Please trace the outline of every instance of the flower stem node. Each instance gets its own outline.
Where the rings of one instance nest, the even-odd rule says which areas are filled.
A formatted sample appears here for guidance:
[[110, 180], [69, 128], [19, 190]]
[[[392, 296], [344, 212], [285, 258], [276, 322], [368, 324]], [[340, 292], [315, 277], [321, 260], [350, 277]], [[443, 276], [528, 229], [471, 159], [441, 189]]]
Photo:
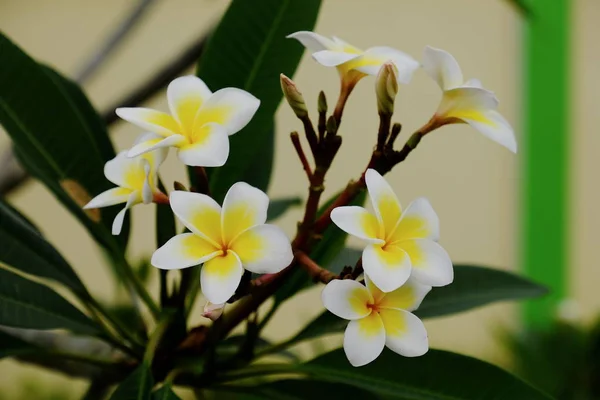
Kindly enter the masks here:
[[380, 115], [392, 115], [394, 111], [394, 103], [398, 90], [398, 81], [397, 83], [395, 68], [394, 64], [390, 62], [386, 62], [381, 68], [377, 76], [376, 83], [376, 92], [378, 111]]
[[281, 73], [280, 78], [281, 87], [284, 95], [288, 103], [296, 115], [300, 119], [304, 118], [308, 115], [308, 111], [303, 97], [301, 93], [298, 89], [294, 82], [289, 78]]

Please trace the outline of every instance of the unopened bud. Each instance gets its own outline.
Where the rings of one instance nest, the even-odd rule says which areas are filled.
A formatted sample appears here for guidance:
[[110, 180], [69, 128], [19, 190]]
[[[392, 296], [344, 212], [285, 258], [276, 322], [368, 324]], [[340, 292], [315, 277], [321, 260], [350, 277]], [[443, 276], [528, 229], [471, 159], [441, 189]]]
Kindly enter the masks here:
[[173, 185], [174, 186], [174, 190], [183, 191], [188, 191], [188, 190], [181, 182], [175, 181]]
[[378, 113], [389, 115], [393, 114], [394, 108], [394, 103], [398, 90], [398, 86], [394, 64], [390, 62], [386, 62], [381, 68], [377, 76], [376, 83], [376, 92], [378, 108]]
[[220, 318], [223, 313], [225, 306], [225, 304], [214, 304], [210, 302], [207, 302], [204, 307], [203, 311], [202, 316], [210, 319], [213, 321], [215, 321]]
[[327, 120], [326, 125], [327, 134], [330, 135], [334, 135], [337, 133], [338, 125], [337, 127], [337, 122], [334, 116], [330, 116]]
[[303, 97], [293, 81], [283, 74], [280, 74], [280, 81], [283, 93], [288, 103], [298, 118], [305, 118], [308, 114], [307, 108]]
[[326, 97], [324, 92], [322, 91], [320, 91], [318, 98], [318, 112], [321, 113], [326, 113], [328, 109]]

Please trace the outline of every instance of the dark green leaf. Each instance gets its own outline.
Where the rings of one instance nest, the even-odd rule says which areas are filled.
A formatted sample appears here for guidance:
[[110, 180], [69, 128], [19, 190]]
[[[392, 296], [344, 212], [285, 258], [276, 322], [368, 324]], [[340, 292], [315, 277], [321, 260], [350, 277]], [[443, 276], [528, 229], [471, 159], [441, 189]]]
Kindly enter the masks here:
[[287, 198], [283, 198], [272, 200], [270, 202], [267, 215], [267, 221], [275, 220], [281, 216], [291, 207], [299, 205], [302, 203], [301, 199], [298, 197], [289, 197]]
[[[457, 265], [453, 268], [455, 272], [454, 282], [446, 287], [434, 288], [428, 294], [415, 314], [422, 318], [428, 318], [442, 316], [468, 310], [493, 302], [535, 297], [545, 294], [547, 290], [541, 286], [509, 272], [480, 267]], [[327, 311], [324, 311], [288, 342], [290, 346], [295, 343], [324, 335], [343, 332], [348, 322]]]
[[171, 386], [172, 385], [166, 384], [164, 386], [152, 393], [152, 400], [181, 400], [181, 398], [174, 393]]
[[[329, 266], [343, 248], [348, 235], [332, 223], [323, 233], [322, 238], [311, 253], [311, 258], [321, 266]], [[275, 294], [275, 301], [276, 305], [284, 301], [299, 291], [309, 286], [311, 281], [307, 273], [299, 267], [289, 278]], [[366, 191], [362, 190], [350, 204], [358, 206], [362, 205], [366, 198]], [[326, 202], [319, 210], [319, 216], [337, 197], [339, 193]]]
[[199, 62], [197, 75], [205, 81], [212, 90], [228, 87], [236, 87], [248, 91], [261, 100], [260, 108], [248, 126], [230, 138], [230, 153], [228, 161], [223, 167], [209, 171], [212, 193], [218, 202], [222, 201], [225, 194], [232, 184], [247, 176], [247, 172], [251, 167], [256, 181], [249, 184], [265, 186], [264, 173], [258, 173], [257, 169], [270, 169], [273, 153], [261, 154], [260, 149], [271, 145], [274, 134], [272, 127], [273, 116], [282, 98], [278, 74], [283, 73], [291, 77], [295, 71], [303, 52], [303, 47], [285, 38], [288, 34], [303, 30], [313, 30], [321, 2], [320, 0], [263, 0], [257, 1], [233, 0], [213, 34]]
[[495, 366], [473, 358], [440, 350], [431, 350], [423, 357], [409, 358], [400, 356], [386, 349], [375, 361], [361, 368], [351, 368], [342, 348], [326, 354], [298, 367], [298, 372], [303, 372], [317, 379], [351, 385], [383, 396], [387, 399], [420, 400], [462, 400], [486, 399], [503, 400], [546, 400], [550, 398], [507, 372]]
[[68, 329], [78, 333], [96, 333], [98, 329], [92, 321], [63, 298], [46, 286], [33, 282], [7, 270], [0, 269], [0, 325], [15, 327], [35, 329]]
[[67, 208], [76, 215], [96, 239], [111, 250], [124, 249], [127, 238], [126, 230], [118, 239], [110, 235], [110, 225], [119, 208], [113, 207], [100, 211], [100, 223], [94, 221], [80, 208], [88, 199], [113, 186], [103, 175], [104, 164], [115, 155], [103, 123], [79, 87], [49, 68], [39, 64], [22, 51], [5, 36], [0, 33], [0, 59], [4, 60], [0, 74], [0, 122], [11, 138], [19, 157], [30, 173], [42, 181]]
[[454, 282], [448, 286], [432, 289], [415, 314], [422, 318], [428, 318], [457, 313], [479, 307], [493, 302], [533, 298], [541, 296], [548, 292], [546, 288], [527, 279], [510, 272], [489, 268], [466, 265], [454, 265], [455, 274]]
[[38, 347], [24, 341], [7, 333], [0, 331], [0, 358], [17, 356], [25, 354], [29, 354], [39, 352], [40, 350]]
[[86, 292], [85, 288], [71, 267], [53, 247], [42, 237], [40, 233], [32, 228], [30, 224], [0, 199], [0, 262], [13, 267], [23, 272], [45, 278], [49, 278], [66, 285], [76, 291], [82, 293]]
[[[240, 334], [231, 336], [220, 342], [217, 347], [217, 354], [220, 356], [230, 356], [238, 352], [247, 339], [245, 334]], [[263, 338], [257, 337], [255, 343], [254, 352], [258, 353], [265, 349], [272, 347], [272, 343]], [[279, 355], [284, 356], [293, 361], [298, 361], [298, 357], [293, 353], [284, 350], [278, 353]]]
[[124, 381], [120, 383], [110, 398], [110, 400], [149, 400], [151, 395], [151, 391], [154, 384], [152, 375], [149, 366], [145, 363], [143, 363], [135, 369]]
[[325, 382], [320, 380], [300, 379], [287, 379], [254, 386], [247, 386], [231, 388], [223, 387], [222, 391], [235, 390], [235, 392], [228, 392], [227, 398], [233, 400], [267, 399], [271, 400], [290, 400], [321, 399], [326, 397], [329, 400], [347, 400], [351, 399], [370, 400], [376, 400], [381, 398], [366, 390], [342, 383], [330, 382]]
[[354, 267], [359, 259], [362, 257], [362, 250], [353, 248], [345, 247], [347, 248], [342, 249], [332, 261], [325, 265], [327, 269], [335, 273], [341, 273], [342, 269], [346, 266]]
[[[23, 221], [31, 230], [39, 234], [41, 234], [39, 228], [26, 216], [17, 209], [7, 202], [2, 199], [0, 199], [0, 204], [1, 202], [2, 206], [9, 210], [12, 214], [17, 216], [19, 220]], [[1, 219], [0, 222], [1, 224]]]

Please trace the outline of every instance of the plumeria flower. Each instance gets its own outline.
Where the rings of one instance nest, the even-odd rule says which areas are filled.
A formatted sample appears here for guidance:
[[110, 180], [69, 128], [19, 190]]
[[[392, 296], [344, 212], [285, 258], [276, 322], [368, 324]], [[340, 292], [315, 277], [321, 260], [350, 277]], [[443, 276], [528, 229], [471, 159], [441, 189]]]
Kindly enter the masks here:
[[233, 135], [247, 125], [259, 107], [260, 101], [248, 92], [235, 88], [225, 88], [212, 93], [201, 79], [194, 76], [185, 76], [176, 79], [170, 83], [167, 89], [167, 96], [171, 114], [144, 108], [118, 108], [115, 113], [123, 119], [159, 135], [157, 138], [140, 143], [129, 150], [128, 156], [133, 157], [160, 147], [174, 147], [178, 149], [178, 157], [185, 165], [213, 167], [222, 166], [227, 160], [229, 153], [229, 135]]
[[301, 31], [286, 36], [297, 40], [309, 50], [313, 52], [312, 56], [316, 61], [325, 66], [337, 68], [343, 83], [352, 87], [363, 77], [367, 75], [376, 75], [383, 64], [387, 61], [391, 61], [397, 69], [397, 78], [400, 83], [406, 84], [410, 81], [415, 70], [419, 67], [419, 63], [407, 54], [390, 47], [382, 46], [372, 47], [364, 51], [336, 37], [331, 39], [309, 31]]
[[[112, 235], [118, 235], [121, 231], [126, 211], [134, 205], [140, 203], [149, 204], [155, 195], [163, 195], [157, 187], [158, 179], [157, 170], [166, 157], [168, 149], [159, 149], [134, 158], [129, 158], [126, 151], [119, 152], [115, 158], [105, 163], [104, 172], [105, 177], [118, 187], [106, 191], [98, 195], [82, 208], [86, 209], [101, 208], [123, 203], [127, 204], [116, 216], [112, 226]], [[140, 136], [135, 143], [139, 143], [156, 138], [155, 134], [149, 133]]]
[[322, 300], [325, 308], [337, 316], [350, 321], [345, 331], [343, 345], [345, 353], [351, 365], [357, 367], [365, 365], [376, 359], [381, 353], [385, 346], [398, 354], [408, 357], [416, 357], [425, 354], [428, 350], [428, 339], [426, 330], [421, 320], [410, 312], [418, 308], [425, 296], [431, 288], [412, 279], [396, 290], [386, 293], [380, 290], [366, 277], [364, 286], [355, 280], [333, 280], [327, 284], [322, 293]]
[[362, 207], [354, 206], [337, 207], [331, 213], [331, 220], [343, 230], [368, 242], [362, 254], [362, 261], [365, 274], [384, 292], [391, 292], [405, 283], [411, 274], [421, 283], [431, 286], [445, 286], [453, 281], [453, 268], [448, 254], [437, 242], [439, 235], [439, 219], [429, 203], [424, 197], [414, 200], [404, 212], [395, 194], [383, 177], [376, 170], [368, 169], [365, 176], [368, 193], [375, 211], [374, 215]]
[[465, 82], [460, 68], [455, 58], [446, 51], [427, 46], [424, 51], [423, 60], [423, 68], [431, 78], [435, 80], [443, 91], [443, 97], [436, 113], [432, 119], [437, 126], [454, 123], [467, 123], [490, 139], [504, 146], [513, 152], [517, 152], [517, 145], [512, 127], [501, 114], [497, 111], [498, 101], [494, 93], [483, 88], [478, 80], [472, 79]]
[[213, 304], [224, 304], [234, 293], [240, 283], [244, 269], [256, 273], [276, 273], [290, 264], [293, 258], [290, 242], [284, 232], [274, 225], [265, 224], [269, 199], [265, 193], [243, 182], [238, 182], [231, 187], [225, 197], [222, 209], [211, 197], [201, 194], [174, 190], [170, 195], [170, 204], [175, 214], [191, 232], [177, 235], [153, 253], [151, 264], [161, 269], [180, 269], [204, 263], [201, 272], [201, 284], [204, 295]]

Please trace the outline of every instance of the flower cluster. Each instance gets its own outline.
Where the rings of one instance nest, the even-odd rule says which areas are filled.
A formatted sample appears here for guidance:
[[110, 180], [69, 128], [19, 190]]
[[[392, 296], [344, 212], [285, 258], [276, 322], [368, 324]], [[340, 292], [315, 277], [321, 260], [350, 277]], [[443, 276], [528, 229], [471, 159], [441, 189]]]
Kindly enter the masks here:
[[[138, 203], [168, 203], [187, 231], [175, 236], [154, 252], [151, 262], [157, 269], [172, 270], [201, 265], [201, 289], [208, 301], [202, 315], [213, 320], [222, 316], [224, 305], [238, 290], [246, 272], [258, 274], [276, 274], [291, 265], [304, 264], [317, 271], [313, 276], [322, 277], [328, 274], [305, 254], [311, 234], [318, 236], [316, 213], [321, 189], [303, 153], [296, 132], [291, 137], [316, 194], [308, 200], [304, 219], [293, 245], [280, 228], [266, 223], [269, 198], [260, 190], [244, 182], [235, 183], [229, 190], [221, 207], [209, 194], [175, 190], [168, 195], [159, 190], [158, 170], [170, 147], [175, 147], [181, 163], [198, 168], [223, 166], [229, 157], [229, 136], [245, 128], [259, 108], [260, 101], [251, 94], [237, 88], [225, 88], [212, 93], [202, 80], [193, 76], [183, 76], [170, 83], [166, 91], [170, 113], [143, 108], [120, 108], [115, 111], [121, 118], [149, 132], [141, 135], [129, 150], [121, 152], [104, 166], [106, 178], [118, 186], [96, 196], [84, 208], [96, 208], [126, 203], [113, 222], [112, 234], [120, 234], [126, 210]], [[350, 321], [344, 335], [344, 348], [351, 365], [360, 366], [372, 361], [387, 347], [396, 353], [409, 357], [423, 355], [428, 349], [427, 333], [420, 319], [413, 314], [431, 288], [450, 284], [453, 280], [453, 268], [449, 256], [439, 244], [439, 220], [429, 202], [420, 197], [403, 210], [394, 191], [381, 175], [390, 169], [367, 168], [359, 183], [367, 187], [373, 212], [361, 207], [342, 204], [323, 214], [342, 230], [365, 241], [358, 272], [321, 280], [327, 283], [322, 293], [323, 306], [336, 315]], [[318, 169], [320, 182], [341, 144], [337, 132], [345, 102], [356, 84], [365, 76], [377, 74], [376, 89], [378, 109], [384, 123], [378, 136], [377, 155], [385, 151], [401, 160], [407, 155], [392, 149], [394, 132], [388, 140], [391, 117], [399, 83], [407, 84], [420, 66], [438, 83], [443, 92], [439, 107], [428, 122], [406, 143], [410, 152], [422, 136], [444, 125], [465, 122], [493, 140], [516, 152], [516, 144], [512, 128], [496, 110], [498, 103], [495, 95], [475, 80], [464, 81], [456, 60], [446, 51], [426, 47], [421, 64], [405, 53], [389, 47], [373, 47], [363, 51], [335, 37], [330, 39], [311, 32], [298, 32], [288, 36], [301, 42], [320, 64], [337, 67], [341, 83], [340, 96], [332, 117], [326, 122], [326, 101], [323, 93], [319, 100], [319, 136], [314, 133], [302, 95], [290, 79], [282, 75], [282, 89], [296, 116], [303, 121]]]

